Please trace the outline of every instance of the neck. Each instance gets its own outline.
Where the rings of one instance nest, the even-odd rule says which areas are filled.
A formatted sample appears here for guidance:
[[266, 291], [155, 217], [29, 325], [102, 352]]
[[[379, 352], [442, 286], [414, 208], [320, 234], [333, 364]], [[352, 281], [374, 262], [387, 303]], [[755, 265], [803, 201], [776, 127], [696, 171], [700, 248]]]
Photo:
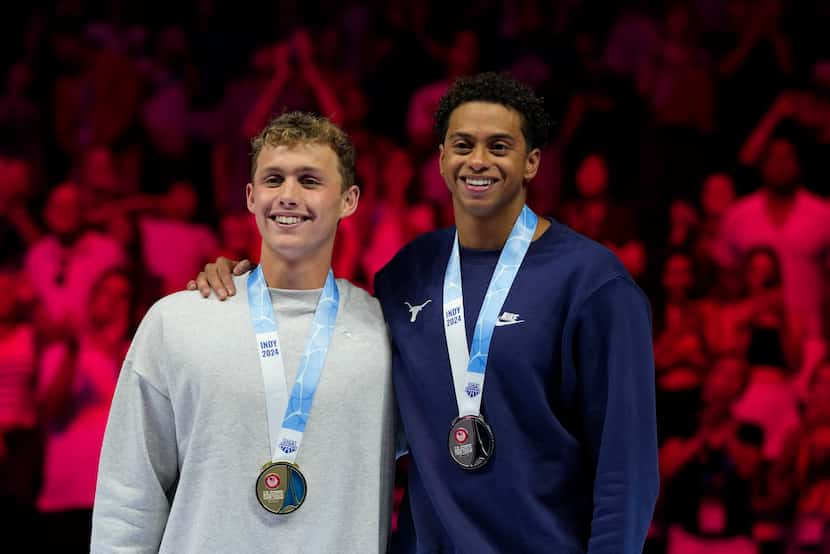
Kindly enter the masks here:
[[327, 255], [322, 255], [311, 258], [305, 258], [294, 260], [279, 256], [274, 253], [263, 244], [261, 259], [262, 270], [267, 284], [270, 288], [304, 290], [310, 290], [323, 288], [331, 265], [331, 247], [328, 248]]
[[[456, 203], [455, 207], [455, 220], [460, 246], [467, 248], [497, 250], [503, 248], [524, 205], [525, 196], [521, 195], [520, 200], [509, 208], [496, 215], [477, 216], [461, 209]], [[540, 217], [532, 240], [538, 239], [551, 225], [547, 219]]]
[[501, 249], [507, 240], [524, 204], [525, 194], [520, 194], [511, 204], [494, 214], [478, 215], [471, 213], [467, 210], [462, 209], [458, 201], [454, 201], [454, 213], [459, 242], [462, 247], [478, 249]]

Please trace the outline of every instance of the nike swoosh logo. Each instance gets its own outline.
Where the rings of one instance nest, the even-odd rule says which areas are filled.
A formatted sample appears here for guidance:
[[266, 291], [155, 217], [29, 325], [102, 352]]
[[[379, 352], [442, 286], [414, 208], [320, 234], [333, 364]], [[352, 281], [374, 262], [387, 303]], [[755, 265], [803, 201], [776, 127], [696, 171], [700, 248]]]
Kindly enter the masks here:
[[497, 320], [495, 324], [495, 326], [505, 326], [517, 324], [525, 322], [525, 320], [515, 320], [507, 321]]

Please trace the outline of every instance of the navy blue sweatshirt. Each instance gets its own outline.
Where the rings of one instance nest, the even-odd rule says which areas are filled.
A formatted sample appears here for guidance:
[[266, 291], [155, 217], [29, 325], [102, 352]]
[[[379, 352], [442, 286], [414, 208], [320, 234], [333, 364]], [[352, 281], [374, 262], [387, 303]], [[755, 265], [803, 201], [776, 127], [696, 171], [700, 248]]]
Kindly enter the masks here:
[[[501, 311], [505, 323], [495, 328], [489, 354], [481, 411], [495, 434], [495, 451], [487, 466], [475, 471], [463, 470], [450, 459], [447, 442], [451, 423], [458, 415], [442, 317], [442, 286], [455, 228], [426, 234], [405, 247], [377, 276], [374, 284], [393, 340], [393, 378], [402, 421], [412, 456], [409, 478], [409, 509], [403, 512], [398, 550], [405, 552], [451, 553], [528, 552], [640, 554], [658, 493], [657, 449], [650, 314], [647, 299], [610, 251], [553, 220], [550, 228], [531, 245]], [[468, 347], [483, 299], [500, 251], [461, 249], [461, 268]], [[410, 306], [425, 305], [413, 319]]]

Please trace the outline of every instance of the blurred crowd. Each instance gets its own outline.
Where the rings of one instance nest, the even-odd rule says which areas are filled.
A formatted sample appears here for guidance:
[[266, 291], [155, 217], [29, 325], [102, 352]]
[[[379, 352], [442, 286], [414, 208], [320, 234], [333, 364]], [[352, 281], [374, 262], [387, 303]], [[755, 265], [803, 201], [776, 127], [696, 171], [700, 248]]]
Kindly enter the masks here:
[[632, 0], [621, 2], [489, 0], [457, 6], [436, 2], [225, 2], [198, 0], [183, 3], [59, 0], [44, 6], [10, 8], [0, 28], [12, 45], [0, 52], [0, 402], [0, 517], [22, 533], [34, 529], [47, 546], [86, 549], [100, 443], [121, 361], [138, 320], [158, 297], [178, 290], [215, 256], [258, 259], [258, 235], [245, 207], [244, 190], [251, 168], [249, 139], [276, 113], [292, 108], [323, 113], [346, 129], [355, 142], [361, 198], [357, 214], [341, 223], [334, 258], [334, 273], [370, 289], [374, 273], [414, 236], [453, 223], [450, 197], [439, 174], [432, 113], [453, 78], [483, 70], [507, 71], [543, 94], [556, 124], [553, 142], [543, 151], [541, 173], [528, 187], [531, 207], [606, 245], [618, 255], [652, 301], [662, 484], [646, 551], [675, 553], [830, 552], [830, 363], [828, 359], [830, 234], [830, 41], [822, 37], [830, 24], [830, 3], [820, 0]]

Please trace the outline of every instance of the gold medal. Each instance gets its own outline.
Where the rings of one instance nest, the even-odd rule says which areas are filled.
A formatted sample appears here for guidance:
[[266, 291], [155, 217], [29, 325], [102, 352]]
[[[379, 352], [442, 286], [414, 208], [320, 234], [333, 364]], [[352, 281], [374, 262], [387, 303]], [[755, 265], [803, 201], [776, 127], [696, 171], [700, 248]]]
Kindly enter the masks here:
[[266, 510], [272, 513], [280, 515], [292, 513], [300, 507], [306, 498], [307, 484], [305, 477], [295, 464], [283, 461], [266, 463], [256, 481], [255, 491], [258, 502]]

